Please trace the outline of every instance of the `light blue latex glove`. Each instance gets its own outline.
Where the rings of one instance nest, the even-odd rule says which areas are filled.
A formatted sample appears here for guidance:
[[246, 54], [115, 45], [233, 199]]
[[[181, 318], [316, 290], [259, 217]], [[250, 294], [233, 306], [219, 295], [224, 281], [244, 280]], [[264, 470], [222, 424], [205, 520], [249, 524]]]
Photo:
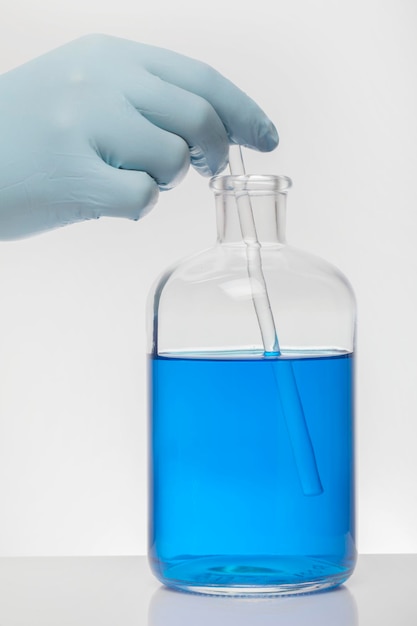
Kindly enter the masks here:
[[237, 143], [262, 151], [272, 150], [279, 143], [275, 127], [253, 100], [208, 65], [167, 50], [104, 35], [88, 35], [69, 43], [0, 76], [0, 239], [14, 239], [79, 221], [106, 216], [119, 216], [138, 220], [157, 202], [159, 189], [170, 189], [184, 177], [190, 162], [202, 175], [214, 175], [227, 165], [229, 143]]

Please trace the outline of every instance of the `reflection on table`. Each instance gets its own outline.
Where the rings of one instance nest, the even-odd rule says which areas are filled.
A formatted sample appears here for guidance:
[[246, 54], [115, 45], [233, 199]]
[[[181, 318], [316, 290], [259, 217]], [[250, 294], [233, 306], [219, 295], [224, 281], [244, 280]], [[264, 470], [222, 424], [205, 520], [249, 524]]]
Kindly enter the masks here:
[[173, 591], [160, 587], [153, 595], [150, 603], [148, 617], [148, 626], [293, 626], [359, 626], [358, 613], [355, 600], [347, 588], [343, 586], [335, 590], [311, 595], [268, 598], [239, 598], [197, 595]]

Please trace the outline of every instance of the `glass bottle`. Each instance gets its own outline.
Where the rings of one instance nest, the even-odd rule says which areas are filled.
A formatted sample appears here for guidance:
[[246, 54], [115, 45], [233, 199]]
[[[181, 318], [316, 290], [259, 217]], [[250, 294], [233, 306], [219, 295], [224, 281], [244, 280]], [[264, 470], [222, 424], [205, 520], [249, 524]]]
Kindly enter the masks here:
[[[204, 593], [238, 595], [270, 595], [300, 593], [335, 587], [350, 577], [356, 561], [354, 495], [354, 391], [355, 299], [350, 285], [340, 271], [326, 261], [285, 244], [286, 196], [292, 181], [285, 176], [239, 176], [217, 176], [209, 182], [215, 196], [218, 234], [216, 245], [169, 268], [158, 281], [151, 294], [149, 319], [150, 447], [150, 516], [149, 561], [156, 578], [172, 588]], [[238, 200], [243, 196], [249, 200], [255, 224], [261, 262], [260, 277], [251, 272], [250, 249], [244, 239]], [[278, 351], [267, 352], [255, 299], [265, 296], [265, 286], [276, 330]]]

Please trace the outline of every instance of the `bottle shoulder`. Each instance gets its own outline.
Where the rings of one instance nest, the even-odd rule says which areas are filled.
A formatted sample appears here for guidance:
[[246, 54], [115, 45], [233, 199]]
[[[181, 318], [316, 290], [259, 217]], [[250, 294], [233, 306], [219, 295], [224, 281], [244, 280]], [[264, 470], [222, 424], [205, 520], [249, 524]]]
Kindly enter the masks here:
[[154, 350], [171, 350], [207, 346], [211, 348], [245, 346], [262, 349], [261, 335], [254, 300], [266, 291], [281, 346], [329, 346], [351, 352], [354, 344], [356, 301], [349, 281], [335, 265], [311, 253], [286, 245], [261, 248], [262, 273], [250, 271], [250, 261], [246, 247], [218, 245], [176, 262], [156, 281], [149, 303], [150, 336], [154, 338]]
[[320, 277], [327, 277], [341, 283], [354, 295], [354, 291], [351, 282], [344, 272], [340, 268], [330, 261], [308, 251], [302, 250], [293, 246], [286, 246], [283, 255], [288, 262], [290, 268], [294, 270], [298, 269], [301, 271], [305, 271], [308, 275]]
[[[164, 271], [155, 281], [153, 289], [160, 291], [173, 282], [184, 282], [189, 284], [219, 282], [247, 274], [247, 248], [243, 245], [228, 246], [222, 245], [216, 245], [189, 256], [177, 260]], [[354, 299], [354, 291], [348, 278], [337, 266], [325, 259], [310, 252], [285, 244], [261, 247], [262, 269], [274, 280], [290, 280], [294, 285], [317, 282], [331, 284], [336, 284], [350, 292]]]

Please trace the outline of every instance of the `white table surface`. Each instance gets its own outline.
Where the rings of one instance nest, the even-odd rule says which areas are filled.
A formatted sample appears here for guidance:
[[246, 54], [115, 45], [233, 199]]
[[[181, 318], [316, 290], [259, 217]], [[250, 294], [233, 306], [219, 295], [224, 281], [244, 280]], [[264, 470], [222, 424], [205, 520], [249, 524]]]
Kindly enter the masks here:
[[153, 577], [149, 570], [146, 557], [50, 557], [0, 558], [0, 626], [111, 626], [281, 626], [417, 626], [417, 554], [409, 555], [361, 555], [353, 575], [347, 583], [336, 591], [297, 597], [264, 599], [247, 599], [200, 596], [170, 591], [162, 587]]

